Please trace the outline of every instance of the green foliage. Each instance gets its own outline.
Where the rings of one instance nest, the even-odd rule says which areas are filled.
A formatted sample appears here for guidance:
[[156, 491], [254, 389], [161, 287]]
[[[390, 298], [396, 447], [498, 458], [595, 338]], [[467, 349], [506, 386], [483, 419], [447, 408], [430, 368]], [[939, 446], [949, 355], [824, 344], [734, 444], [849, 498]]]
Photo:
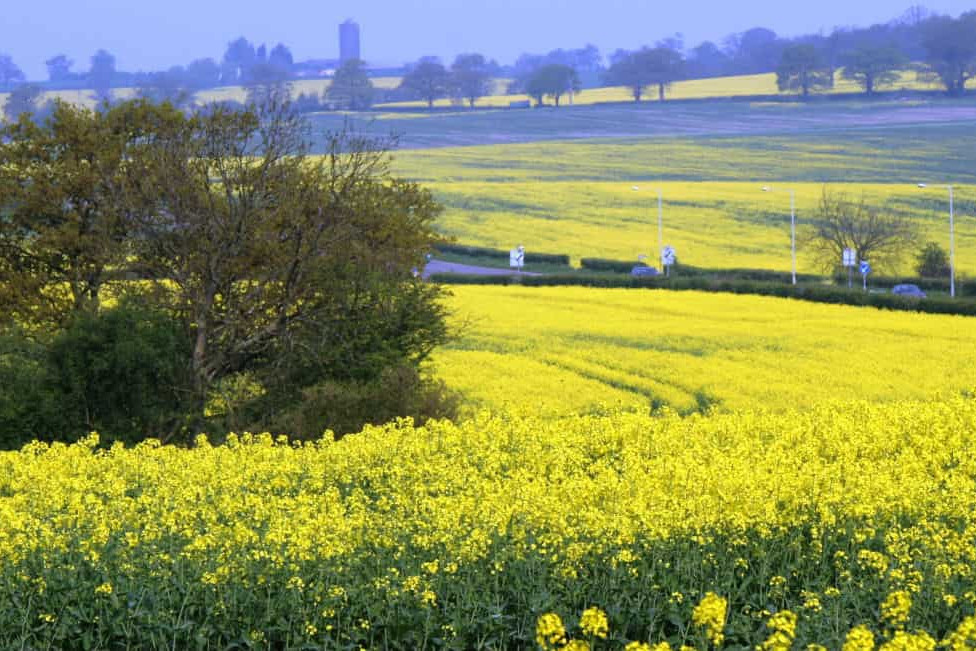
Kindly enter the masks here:
[[[51, 365], [40, 384], [65, 404], [61, 435], [98, 428], [110, 437], [132, 441], [151, 436], [170, 439], [179, 431], [235, 427], [259, 405], [271, 407], [260, 419], [270, 427], [300, 400], [303, 390], [328, 382], [376, 383], [387, 368], [418, 367], [448, 335], [440, 288], [415, 281], [411, 273], [438, 239], [431, 225], [441, 209], [427, 189], [390, 176], [387, 142], [347, 132], [331, 134], [328, 156], [308, 157], [304, 123], [275, 92], [259, 107], [239, 111], [218, 107], [191, 114], [139, 100], [96, 112], [60, 105], [52, 122], [42, 127], [24, 119], [8, 129], [0, 153], [0, 246], [0, 303], [9, 327], [21, 323], [41, 341], [53, 341]], [[141, 327], [149, 316], [113, 311], [102, 314], [107, 297], [139, 295], [153, 314], [170, 314], [182, 339], [158, 325]], [[259, 385], [229, 401], [223, 389], [244, 376]], [[225, 413], [210, 413], [218, 403]], [[19, 180], [29, 172], [31, 185]]]
[[854, 81], [862, 86], [868, 95], [873, 95], [878, 86], [890, 85], [899, 79], [899, 71], [907, 65], [907, 61], [903, 54], [895, 46], [874, 46], [864, 45], [850, 52], [844, 59], [844, 69], [842, 75], [845, 79]]
[[371, 81], [368, 76], [364, 61], [356, 59], [351, 59], [344, 62], [335, 73], [333, 80], [326, 92], [327, 99], [334, 103], [336, 107], [345, 110], [366, 110], [372, 105], [375, 94], [375, 90]]
[[929, 242], [924, 247], [917, 255], [915, 268], [919, 276], [925, 278], [949, 278], [950, 274], [950, 262], [947, 252], [938, 244], [934, 242]]
[[681, 53], [670, 47], [661, 46], [653, 48], [643, 48], [638, 51], [629, 53], [612, 65], [607, 74], [608, 82], [618, 85], [627, 86], [631, 91], [635, 101], [640, 102], [646, 87], [653, 85], [657, 86], [659, 100], [664, 101], [666, 88], [673, 82], [680, 78], [684, 69], [684, 63]]
[[559, 106], [560, 98], [567, 93], [577, 92], [581, 91], [581, 83], [578, 75], [572, 67], [560, 64], [550, 64], [537, 69], [526, 82], [525, 92], [536, 100], [537, 105], [542, 106], [544, 97], [551, 97], [557, 107]]
[[451, 67], [452, 85], [457, 94], [468, 101], [470, 107], [474, 108], [476, 101], [480, 98], [491, 93], [492, 87], [492, 73], [490, 64], [486, 61], [483, 55], [477, 54], [462, 54], [457, 56]]
[[923, 42], [926, 52], [926, 61], [930, 70], [942, 83], [950, 95], [964, 95], [967, 82], [976, 76], [976, 11], [971, 11], [955, 19], [948, 16], [936, 16], [926, 23], [923, 33]]
[[300, 401], [296, 401], [275, 419], [274, 426], [294, 439], [315, 440], [321, 438], [326, 427], [339, 437], [360, 431], [366, 424], [379, 425], [404, 417], [410, 417], [419, 426], [431, 419], [453, 419], [457, 416], [461, 397], [452, 392], [443, 382], [426, 377], [413, 365], [385, 366], [375, 378], [364, 380], [351, 379], [327, 381], [302, 389]]
[[179, 431], [187, 413], [193, 410], [186, 402], [192, 397], [188, 336], [171, 316], [132, 302], [128, 302], [97, 314], [79, 314], [49, 343], [32, 342], [13, 332], [5, 334], [0, 344], [0, 448], [16, 448], [32, 440], [72, 442], [92, 431], [98, 431], [105, 441], [137, 442], [146, 438], [170, 439]]
[[[462, 245], [450, 243], [437, 243], [435, 250], [442, 253], [468, 257], [480, 257], [508, 261], [510, 257], [510, 251], [482, 247]], [[531, 252], [525, 253], [525, 264], [549, 264], [566, 266], [570, 265], [570, 256], [563, 254], [554, 254]]]
[[801, 43], [788, 46], [783, 51], [781, 59], [776, 71], [778, 88], [782, 91], [799, 92], [806, 97], [813, 91], [829, 87], [831, 83], [831, 73], [823, 57], [814, 45]]
[[63, 411], [65, 431], [58, 433], [61, 440], [73, 440], [90, 431], [98, 431], [105, 439], [133, 443], [149, 438], [172, 439], [180, 429], [187, 413], [192, 411], [192, 376], [190, 370], [190, 340], [178, 322], [168, 314], [131, 302], [95, 315], [81, 313], [53, 341], [48, 352], [49, 389], [57, 395]]
[[418, 61], [401, 80], [400, 88], [427, 102], [429, 108], [433, 108], [433, 104], [436, 100], [446, 96], [450, 91], [452, 82], [450, 72], [436, 59], [429, 58]]

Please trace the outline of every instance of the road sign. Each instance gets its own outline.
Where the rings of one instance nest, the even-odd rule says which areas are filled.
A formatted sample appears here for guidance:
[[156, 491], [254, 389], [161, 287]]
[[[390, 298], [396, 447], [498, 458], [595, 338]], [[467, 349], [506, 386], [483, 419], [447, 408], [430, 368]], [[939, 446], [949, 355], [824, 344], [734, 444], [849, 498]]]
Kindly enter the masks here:
[[520, 245], [517, 248], [510, 251], [510, 267], [521, 270], [524, 264], [525, 251], [524, 247]]
[[871, 267], [868, 261], [863, 261], [863, 259], [860, 263], [860, 273], [865, 276], [871, 273]]
[[675, 249], [669, 245], [663, 246], [661, 260], [662, 258], [662, 265], [666, 267], [672, 266], [675, 264], [676, 254]]
[[843, 267], [853, 267], [857, 266], [857, 261], [856, 250], [849, 248], [845, 248], [843, 252]]

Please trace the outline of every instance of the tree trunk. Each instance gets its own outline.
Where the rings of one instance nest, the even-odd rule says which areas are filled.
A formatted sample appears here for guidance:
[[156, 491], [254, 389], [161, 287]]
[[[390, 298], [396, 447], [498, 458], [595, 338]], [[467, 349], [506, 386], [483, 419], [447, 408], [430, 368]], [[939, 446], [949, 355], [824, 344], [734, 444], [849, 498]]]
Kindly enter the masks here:
[[665, 100], [665, 84], [661, 83], [657, 86], [659, 86], [659, 101], [664, 102]]

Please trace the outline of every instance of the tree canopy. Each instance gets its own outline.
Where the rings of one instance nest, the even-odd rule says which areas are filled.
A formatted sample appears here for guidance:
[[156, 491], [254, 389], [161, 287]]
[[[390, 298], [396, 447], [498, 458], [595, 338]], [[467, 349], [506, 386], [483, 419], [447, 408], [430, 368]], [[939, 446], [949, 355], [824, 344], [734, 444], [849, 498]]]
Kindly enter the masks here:
[[932, 18], [924, 24], [924, 33], [923, 42], [926, 53], [926, 62], [934, 74], [942, 83], [948, 93], [952, 95], [959, 95], [965, 92], [967, 82], [976, 76], [976, 11], [972, 11], [956, 19], [941, 16]]
[[477, 100], [491, 93], [492, 87], [492, 68], [482, 54], [462, 54], [457, 56], [451, 67], [452, 85], [459, 96], [468, 101], [470, 108], [474, 107]]
[[375, 89], [368, 75], [364, 61], [357, 59], [351, 59], [344, 62], [336, 72], [332, 81], [326, 92], [327, 98], [338, 108], [346, 110], [366, 110], [372, 105], [375, 94]]
[[[95, 111], [60, 103], [44, 126], [23, 118], [0, 133], [0, 306], [4, 330], [26, 326], [37, 343], [50, 342], [85, 318], [86, 328], [100, 329], [108, 300], [136, 299], [152, 313], [177, 324], [186, 337], [185, 382], [178, 390], [186, 417], [173, 427], [282, 428], [300, 422], [305, 435], [316, 436], [340, 422], [351, 431], [374, 417], [361, 395], [389, 395], [414, 405], [387, 383], [427, 390], [426, 382], [411, 383], [431, 350], [447, 336], [440, 289], [413, 276], [437, 238], [432, 226], [440, 208], [426, 189], [390, 175], [388, 141], [348, 132], [328, 133], [326, 156], [309, 157], [305, 123], [274, 93], [263, 107], [240, 111], [217, 106], [191, 113], [140, 99]], [[116, 353], [102, 347], [90, 354], [110, 358]]]
[[435, 58], [423, 58], [410, 68], [401, 80], [400, 88], [427, 102], [429, 108], [432, 108], [435, 101], [449, 95], [451, 88], [452, 79], [450, 74], [443, 64]]
[[776, 71], [778, 87], [780, 91], [800, 92], [803, 97], [808, 97], [810, 92], [830, 87], [832, 82], [829, 66], [822, 55], [813, 44], [805, 43], [801, 43], [788, 46], [783, 50], [779, 65]]
[[842, 75], [845, 79], [854, 81], [862, 87], [868, 95], [872, 95], [879, 86], [892, 84], [899, 79], [899, 71], [905, 68], [908, 62], [899, 50], [893, 46], [869, 46], [865, 45], [857, 48], [844, 57], [843, 61], [844, 67]]
[[541, 106], [545, 97], [551, 97], [558, 108], [562, 96], [568, 93], [579, 92], [581, 88], [580, 80], [575, 70], [568, 66], [560, 64], [550, 64], [538, 69], [527, 81], [525, 85], [525, 92], [536, 100], [537, 105]]

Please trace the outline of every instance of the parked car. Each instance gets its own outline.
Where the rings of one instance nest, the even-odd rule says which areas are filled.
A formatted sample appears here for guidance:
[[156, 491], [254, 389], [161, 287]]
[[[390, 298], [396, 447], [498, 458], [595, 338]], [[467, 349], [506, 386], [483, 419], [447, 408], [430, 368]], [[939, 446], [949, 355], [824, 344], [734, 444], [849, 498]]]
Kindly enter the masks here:
[[895, 286], [891, 290], [892, 294], [911, 297], [924, 298], [927, 296], [925, 292], [920, 289], [916, 284], [900, 284]]
[[630, 275], [633, 277], [651, 277], [658, 276], [659, 272], [656, 268], [643, 265], [637, 265], [632, 268]]

